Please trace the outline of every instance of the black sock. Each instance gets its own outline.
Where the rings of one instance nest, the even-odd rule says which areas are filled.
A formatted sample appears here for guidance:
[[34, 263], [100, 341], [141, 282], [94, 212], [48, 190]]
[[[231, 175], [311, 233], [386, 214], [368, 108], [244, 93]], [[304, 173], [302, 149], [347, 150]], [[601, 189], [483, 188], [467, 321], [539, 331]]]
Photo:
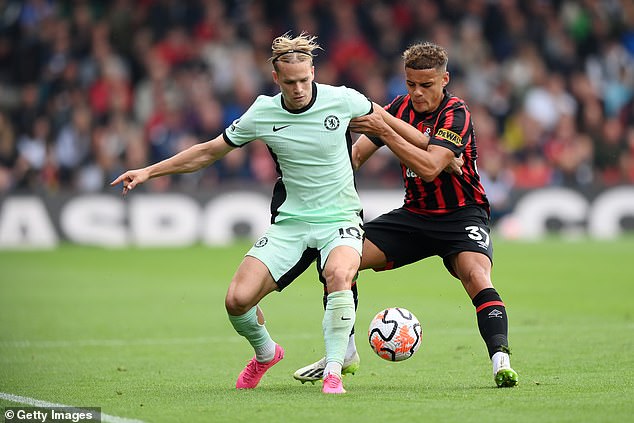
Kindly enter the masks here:
[[472, 302], [476, 309], [477, 320], [480, 333], [487, 347], [490, 358], [497, 352], [509, 352], [508, 343], [508, 321], [505, 306], [495, 288], [486, 288], [481, 291], [473, 298]]

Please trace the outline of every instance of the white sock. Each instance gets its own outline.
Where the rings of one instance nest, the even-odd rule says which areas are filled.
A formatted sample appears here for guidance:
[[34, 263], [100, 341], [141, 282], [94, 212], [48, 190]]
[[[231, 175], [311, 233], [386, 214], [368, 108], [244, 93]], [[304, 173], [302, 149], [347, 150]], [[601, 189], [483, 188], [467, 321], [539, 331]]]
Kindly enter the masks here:
[[357, 352], [357, 351], [355, 343], [355, 338], [354, 334], [350, 334], [347, 349], [345, 357], [347, 359], [351, 359]]
[[327, 363], [324, 369], [323, 375], [324, 379], [328, 374], [334, 374], [341, 378], [342, 365], [336, 362], [331, 362]]
[[510, 362], [510, 358], [508, 354], [504, 352], [496, 352], [492, 357], [493, 375], [495, 376], [499, 370], [504, 369], [511, 369]]
[[275, 352], [276, 343], [271, 339], [265, 344], [261, 346], [254, 348], [255, 352], [256, 360], [261, 363], [269, 362], [274, 358]]

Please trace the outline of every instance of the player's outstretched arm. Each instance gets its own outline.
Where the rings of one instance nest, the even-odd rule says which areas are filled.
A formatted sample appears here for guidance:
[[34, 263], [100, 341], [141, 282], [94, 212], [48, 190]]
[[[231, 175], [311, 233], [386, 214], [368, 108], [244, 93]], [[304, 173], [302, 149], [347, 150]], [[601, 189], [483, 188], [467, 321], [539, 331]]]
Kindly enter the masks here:
[[152, 178], [172, 174], [193, 172], [211, 164], [226, 155], [233, 147], [227, 144], [224, 140], [222, 134], [212, 140], [204, 143], [197, 144], [187, 149], [182, 151], [167, 159], [141, 169], [129, 170], [119, 176], [109, 184], [113, 186], [123, 182], [123, 195], [127, 194], [130, 190]]

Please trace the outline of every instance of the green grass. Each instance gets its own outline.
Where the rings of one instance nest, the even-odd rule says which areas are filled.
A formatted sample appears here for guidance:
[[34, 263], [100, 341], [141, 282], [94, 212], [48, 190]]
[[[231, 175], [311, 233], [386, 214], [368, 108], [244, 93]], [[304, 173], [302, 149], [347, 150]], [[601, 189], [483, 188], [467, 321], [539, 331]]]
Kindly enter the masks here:
[[[247, 342], [234, 333], [226, 317], [223, 301], [226, 287], [247, 246], [216, 248], [106, 250], [66, 246], [51, 252], [0, 252], [0, 392], [76, 406], [98, 406], [107, 414], [150, 422], [345, 422], [408, 421], [443, 422], [630, 422], [634, 413], [634, 239], [613, 242], [569, 242], [553, 240], [537, 243], [497, 243], [494, 283], [508, 307], [513, 366], [520, 375], [520, 385], [512, 389], [495, 389], [487, 353], [477, 330], [473, 308], [458, 281], [449, 277], [438, 257], [387, 273], [362, 272], [360, 280], [361, 301], [357, 317], [357, 343], [362, 360], [361, 371], [344, 379], [348, 395], [333, 397], [320, 394], [320, 385], [302, 385], [291, 378], [293, 371], [323, 355], [321, 289], [313, 267], [282, 293], [274, 293], [262, 302], [271, 335], [286, 348], [286, 358], [269, 372], [255, 391], [235, 391], [235, 377], [253, 354]], [[374, 313], [387, 306], [404, 306], [415, 313], [424, 327], [423, 346], [411, 360], [390, 364], [374, 356], [366, 341], [367, 326]], [[0, 407], [17, 406], [12, 402], [0, 400]]]

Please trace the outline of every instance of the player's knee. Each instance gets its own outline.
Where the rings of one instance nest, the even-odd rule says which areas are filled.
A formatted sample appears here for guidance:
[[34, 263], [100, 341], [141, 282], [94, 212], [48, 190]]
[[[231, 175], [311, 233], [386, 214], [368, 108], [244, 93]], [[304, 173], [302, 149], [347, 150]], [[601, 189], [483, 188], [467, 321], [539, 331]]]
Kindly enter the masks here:
[[461, 280], [467, 292], [472, 293], [476, 293], [486, 288], [492, 287], [492, 285], [489, 274], [486, 270], [479, 267], [474, 267], [465, 272], [461, 272]]
[[239, 293], [233, 292], [228, 292], [225, 298], [225, 307], [227, 311], [230, 315], [237, 316], [241, 315], [245, 313], [250, 310], [253, 306], [249, 300], [244, 296], [239, 295]]
[[324, 272], [326, 280], [327, 287], [327, 291], [330, 293], [343, 290], [351, 289], [353, 279], [356, 274], [355, 270], [340, 267], [328, 269]]

